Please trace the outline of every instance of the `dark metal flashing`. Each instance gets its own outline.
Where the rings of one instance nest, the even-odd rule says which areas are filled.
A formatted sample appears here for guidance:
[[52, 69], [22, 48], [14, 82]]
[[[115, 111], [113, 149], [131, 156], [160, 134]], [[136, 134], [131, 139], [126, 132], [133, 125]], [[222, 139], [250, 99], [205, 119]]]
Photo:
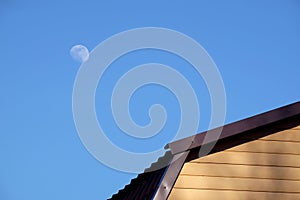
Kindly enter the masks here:
[[128, 200], [137, 199], [150, 200], [153, 195], [154, 191], [156, 190], [158, 181], [159, 181], [164, 173], [165, 169], [166, 168], [162, 168], [162, 169], [156, 171], [139, 174], [137, 178], [131, 180], [130, 184], [127, 185], [121, 190], [116, 194], [115, 194], [110, 198], [108, 199], [113, 200]]
[[131, 182], [122, 189], [118, 191], [119, 192], [115, 194], [108, 200], [130, 200], [135, 199], [140, 200], [138, 199], [145, 200], [151, 200], [161, 181], [168, 168], [168, 166], [170, 162], [173, 157], [169, 150], [168, 152], [166, 152], [164, 156], [160, 157], [157, 161], [157, 162], [151, 164], [150, 168], [145, 169], [144, 173], [139, 174], [136, 178], [132, 179]]
[[[159, 159], [158, 163], [164, 162], [167, 166], [161, 169], [154, 171], [159, 166], [157, 163], [152, 165], [150, 169], [141, 174], [122, 190], [120, 190], [118, 194], [113, 195], [111, 199], [134, 199], [149, 200], [147, 199], [163, 200], [167, 199], [176, 181], [185, 162], [187, 162], [206, 155], [199, 155], [199, 150], [214, 143], [217, 143], [208, 154], [212, 154], [248, 142], [255, 140], [268, 135], [300, 125], [300, 101], [292, 104], [270, 111], [233, 123], [205, 132], [168, 144], [165, 148], [170, 148], [171, 153]], [[216, 134], [222, 129], [219, 139], [217, 140], [214, 134]], [[208, 134], [209, 137], [205, 138]]]
[[[279, 121], [295, 116], [300, 114], [300, 102], [297, 102], [271, 111], [270, 111], [242, 120], [214, 129], [189, 137], [170, 143], [165, 147], [170, 149], [173, 155], [184, 151], [199, 147], [216, 141], [217, 140], [221, 140], [242, 133], [250, 131], [257, 128], [266, 126]], [[217, 136], [221, 130], [221, 134], [218, 138]]]
[[[213, 148], [208, 154], [212, 154], [218, 152], [223, 151], [232, 147], [236, 146], [252, 141], [256, 140], [265, 136], [295, 127], [300, 125], [300, 114], [287, 118], [264, 126], [255, 128], [245, 132], [238, 134], [219, 140]], [[205, 148], [205, 145], [201, 145], [203, 146], [196, 147], [188, 151], [190, 151], [190, 152], [187, 159], [186, 158], [186, 162], [196, 159], [200, 157], [207, 156], [205, 155], [199, 155], [200, 148]], [[210, 144], [205, 144], [208, 145]]]

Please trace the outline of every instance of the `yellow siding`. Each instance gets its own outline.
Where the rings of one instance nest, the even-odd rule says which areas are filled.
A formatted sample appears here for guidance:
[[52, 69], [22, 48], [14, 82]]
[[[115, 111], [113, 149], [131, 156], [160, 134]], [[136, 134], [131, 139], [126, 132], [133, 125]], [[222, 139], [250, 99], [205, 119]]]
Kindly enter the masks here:
[[[213, 189], [217, 188], [225, 190], [232, 190], [245, 191], [252, 190], [250, 191], [269, 192], [284, 192], [286, 193], [291, 192], [295, 193], [299, 192], [300, 186], [300, 182], [291, 180], [258, 179], [250, 178], [242, 178], [222, 177], [222, 181], [220, 181], [220, 177], [198, 176], [180, 176], [177, 181], [176, 187], [183, 188], [187, 185], [189, 185], [189, 189]], [[251, 186], [251, 189], [248, 187]]]
[[286, 154], [278, 154], [249, 152], [241, 152], [227, 151], [223, 151], [225, 152], [214, 154], [216, 155], [209, 155], [204, 159], [197, 159], [190, 162], [193, 163], [214, 163], [216, 162], [226, 164], [239, 164], [248, 165], [277, 166], [281, 166], [300, 167], [300, 155]]
[[300, 142], [294, 142], [276, 141], [257, 140], [255, 141], [249, 142], [242, 145], [231, 148], [231, 151], [242, 151], [251, 152], [270, 153], [274, 153], [291, 154], [295, 154], [299, 155], [300, 153]]
[[206, 156], [192, 161], [185, 164], [181, 172], [169, 197], [170, 200], [185, 199], [185, 200], [206, 199], [220, 199], [224, 200], [228, 199], [232, 200], [236, 199], [240, 200], [247, 199], [269, 199], [273, 200], [280, 199], [300, 199], [300, 126], [292, 129], [278, 132], [274, 134], [231, 148], [227, 150]]
[[[299, 129], [294, 129], [282, 131], [265, 137], [260, 140], [267, 140], [288, 141], [299, 142], [300, 140], [300, 136], [299, 132], [300, 128], [300, 127], [296, 127], [299, 128]], [[298, 135], [297, 133], [298, 131]]]
[[300, 126], [297, 126], [297, 127], [290, 129], [293, 130], [300, 130]]
[[262, 192], [244, 191], [222, 190], [204, 190], [184, 189], [180, 189], [174, 188], [171, 193], [169, 199], [176, 200], [196, 200], [200, 199], [211, 200], [217, 199], [215, 200], [263, 200], [268, 199], [273, 200], [298, 200], [299, 198], [299, 194], [295, 193], [276, 193]]

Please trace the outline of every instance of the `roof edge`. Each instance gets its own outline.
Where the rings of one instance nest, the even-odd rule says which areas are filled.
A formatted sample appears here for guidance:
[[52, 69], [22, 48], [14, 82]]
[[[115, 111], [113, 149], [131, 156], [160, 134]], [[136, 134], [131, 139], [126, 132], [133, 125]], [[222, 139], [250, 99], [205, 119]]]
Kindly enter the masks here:
[[269, 111], [235, 122], [200, 133], [177, 141], [172, 142], [166, 145], [164, 149], [170, 149], [173, 155], [210, 143], [215, 142], [221, 139], [227, 138], [235, 135], [271, 124], [300, 114], [300, 101]]

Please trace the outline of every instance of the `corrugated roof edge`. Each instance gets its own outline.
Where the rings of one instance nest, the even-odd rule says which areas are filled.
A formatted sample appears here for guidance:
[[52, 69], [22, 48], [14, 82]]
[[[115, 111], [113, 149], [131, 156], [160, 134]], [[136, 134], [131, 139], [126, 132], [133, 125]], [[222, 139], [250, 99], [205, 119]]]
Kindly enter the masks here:
[[[163, 176], [169, 164], [173, 157], [170, 151], [166, 151], [166, 152], [163, 156], [159, 157], [157, 161], [153, 163], [152, 163], [150, 167], [145, 169], [143, 173], [139, 174], [136, 178], [131, 179], [130, 183], [125, 186], [124, 187], [124, 188], [119, 190], [116, 194], [113, 194], [109, 200], [122, 199], [122, 200], [129, 199], [139, 199], [142, 195], [143, 199], [152, 199], [153, 195], [158, 187]], [[143, 184], [146, 183], [148, 184]]]

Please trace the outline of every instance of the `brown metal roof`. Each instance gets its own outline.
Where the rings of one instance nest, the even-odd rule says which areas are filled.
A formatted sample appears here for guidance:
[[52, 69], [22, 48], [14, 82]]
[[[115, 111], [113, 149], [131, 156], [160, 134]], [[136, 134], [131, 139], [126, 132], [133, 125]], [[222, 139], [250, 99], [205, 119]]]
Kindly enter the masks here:
[[[155, 171], [147, 170], [131, 181], [131, 183], [114, 195], [113, 195], [111, 199], [151, 199], [166, 200], [177, 178], [184, 163], [194, 159], [199, 158], [199, 149], [209, 145], [217, 141], [210, 154], [230, 148], [234, 146], [254, 140], [276, 132], [294, 127], [300, 124], [300, 101], [292, 104], [273, 110], [236, 122], [223, 126], [220, 138], [212, 137], [208, 137], [209, 139], [204, 138], [209, 134], [215, 134], [221, 129], [218, 128], [170, 143], [165, 147], [170, 149], [172, 153], [168, 153], [157, 162], [167, 162], [170, 164], [166, 167]], [[157, 163], [152, 165], [152, 167], [157, 165]]]
[[[110, 199], [111, 200], [127, 200], [138, 199], [149, 200], [153, 198], [153, 195], [157, 189], [162, 178], [167, 168], [169, 163], [172, 158], [172, 155], [170, 151], [167, 151], [164, 156], [160, 157], [157, 161], [158, 162], [153, 163], [149, 168], [145, 169], [144, 173], [140, 174], [135, 178], [131, 180], [131, 182], [122, 189], [118, 191], [118, 193], [113, 195]], [[165, 166], [164, 168], [160, 168], [160, 166]]]

